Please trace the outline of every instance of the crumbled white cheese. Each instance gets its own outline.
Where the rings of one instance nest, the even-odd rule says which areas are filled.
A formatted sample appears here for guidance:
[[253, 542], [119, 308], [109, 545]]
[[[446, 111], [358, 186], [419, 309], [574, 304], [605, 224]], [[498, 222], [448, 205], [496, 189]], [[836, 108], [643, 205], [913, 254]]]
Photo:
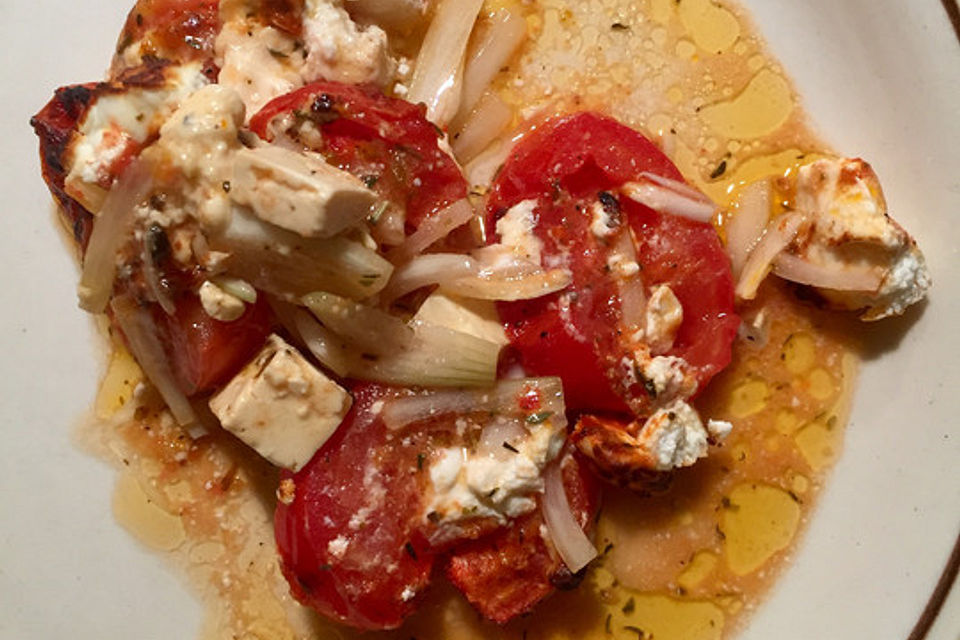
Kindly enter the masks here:
[[618, 223], [607, 208], [599, 201], [595, 201], [590, 205], [591, 219], [590, 230], [597, 238], [605, 238], [617, 231]]
[[240, 318], [244, 314], [245, 305], [242, 300], [225, 291], [211, 281], [204, 281], [199, 290], [199, 297], [203, 308], [207, 315], [222, 322], [231, 322]]
[[170, 164], [177, 168], [185, 180], [184, 194], [190, 203], [194, 217], [206, 229], [220, 229], [229, 223], [230, 211], [229, 197], [224, 186], [232, 178], [232, 154], [242, 146], [238, 139], [238, 131], [244, 120], [244, 106], [238, 95], [233, 91], [219, 85], [209, 85], [192, 94], [161, 128], [157, 148], [164, 153]]
[[503, 245], [512, 248], [517, 255], [537, 264], [541, 264], [541, 254], [544, 243], [533, 232], [536, 225], [536, 220], [534, 212], [537, 202], [534, 198], [519, 202], [509, 209], [496, 223], [496, 231], [500, 238]]
[[733, 425], [727, 421], [712, 419], [708, 419], [706, 427], [707, 431], [712, 438], [717, 441], [724, 441], [732, 431]]
[[343, 557], [349, 546], [349, 541], [344, 535], [340, 535], [328, 541], [327, 549], [328, 553], [335, 558], [339, 559]]
[[[637, 437], [638, 446], [647, 452], [653, 461], [655, 470], [664, 471], [692, 465], [699, 459], [707, 455], [708, 445], [708, 433], [696, 411], [687, 402], [677, 401], [656, 412], [646, 420]], [[714, 428], [720, 429], [715, 423]]]
[[349, 394], [312, 365], [294, 348], [277, 335], [271, 335], [262, 350], [219, 392], [210, 399], [209, 406], [225, 428], [275, 465], [296, 470], [303, 466], [335, 431], [352, 404]]
[[442, 527], [467, 519], [489, 516], [502, 522], [533, 510], [536, 505], [535, 495], [544, 491], [542, 473], [545, 466], [558, 455], [565, 438], [565, 420], [549, 417], [538, 424], [523, 423], [507, 424], [508, 418], [498, 418], [485, 427], [488, 443], [472, 449], [464, 447], [452, 447], [441, 450], [430, 464], [430, 495], [423, 515]]
[[303, 39], [307, 52], [306, 61], [302, 71], [305, 82], [323, 79], [356, 84], [370, 82], [384, 87], [393, 75], [395, 63], [389, 55], [386, 33], [379, 27], [374, 25], [359, 27], [339, 3], [329, 0], [306, 0], [303, 15]]
[[682, 394], [687, 398], [695, 390], [696, 382], [693, 382], [694, 389], [687, 392], [690, 387], [690, 381], [689, 364], [682, 358], [674, 356], [656, 356], [643, 363], [642, 370], [643, 374], [653, 385], [658, 396], [674, 396]]
[[215, 41], [215, 54], [220, 70], [217, 82], [236, 91], [243, 101], [249, 114], [254, 114], [273, 98], [289, 92], [303, 85], [302, 71], [304, 62], [303, 52], [293, 37], [270, 26], [264, 26], [244, 16], [238, 20], [225, 22]]
[[296, 151], [276, 146], [262, 146], [254, 149], [243, 148], [235, 152], [230, 194], [235, 202], [248, 206], [263, 220], [307, 237], [330, 237], [364, 220], [377, 197], [356, 177], [329, 164], [319, 155]]
[[87, 110], [79, 123], [65, 159], [67, 174], [65, 178], [65, 190], [93, 213], [98, 212], [109, 189], [113, 166], [127, 152], [146, 142], [187, 96], [208, 83], [199, 63], [188, 63], [181, 66], [173, 66], [164, 71], [165, 83], [157, 88], [126, 86], [122, 90], [100, 93]]

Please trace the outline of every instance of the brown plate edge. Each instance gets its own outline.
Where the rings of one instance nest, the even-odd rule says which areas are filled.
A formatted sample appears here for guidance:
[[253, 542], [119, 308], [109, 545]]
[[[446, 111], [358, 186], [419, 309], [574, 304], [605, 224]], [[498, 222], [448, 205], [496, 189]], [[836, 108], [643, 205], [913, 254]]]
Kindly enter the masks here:
[[[957, 538], [949, 557], [937, 583], [928, 601], [907, 640], [924, 640], [932, 627], [957, 578], [960, 567], [960, 533]], [[959, 22], [955, 22], [954, 27], [960, 26]], [[958, 38], [960, 38], [960, 29], [958, 29]], [[957, 6], [955, 1], [953, 7]]]
[[941, 0], [942, 5], [953, 28], [954, 32], [960, 42], [960, 6], [956, 0]]

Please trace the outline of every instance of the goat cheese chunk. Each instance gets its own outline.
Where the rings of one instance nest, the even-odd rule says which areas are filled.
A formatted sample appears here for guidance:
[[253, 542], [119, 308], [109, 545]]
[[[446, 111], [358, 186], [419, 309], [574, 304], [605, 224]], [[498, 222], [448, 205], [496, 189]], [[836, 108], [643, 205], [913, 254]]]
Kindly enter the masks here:
[[163, 76], [156, 85], [102, 85], [93, 91], [98, 94], [79, 123], [65, 158], [65, 191], [93, 213], [99, 212], [119, 165], [156, 135], [161, 125], [187, 96], [208, 83], [198, 62], [156, 71]]
[[203, 309], [208, 316], [222, 322], [231, 322], [240, 318], [244, 313], [246, 308], [244, 302], [235, 296], [225, 291], [213, 282], [207, 280], [202, 283], [199, 290], [199, 296]]
[[389, 53], [386, 33], [380, 27], [373, 25], [361, 27], [355, 23], [339, 1], [328, 0], [306, 0], [303, 17], [303, 40], [308, 54], [301, 74], [306, 82], [323, 79], [354, 84], [372, 83], [384, 88], [393, 76], [395, 64]]
[[375, 195], [354, 176], [329, 164], [319, 155], [298, 152], [276, 146], [263, 146], [252, 149], [242, 148], [235, 153], [230, 197], [237, 203], [248, 206], [263, 220], [306, 237], [330, 237], [358, 223], [367, 216], [376, 199]]
[[350, 395], [311, 364], [294, 348], [277, 335], [271, 335], [262, 349], [223, 389], [211, 398], [209, 406], [224, 427], [274, 465], [296, 471], [303, 466], [337, 429], [353, 403]]
[[302, 86], [303, 82], [301, 75], [304, 59], [302, 48], [298, 46], [294, 38], [271, 26], [263, 26], [256, 20], [243, 15], [224, 24], [215, 42], [216, 59], [220, 68], [218, 83], [236, 91], [243, 101], [249, 114], [255, 114], [272, 99]]
[[837, 307], [861, 312], [861, 319], [871, 321], [902, 314], [906, 308], [924, 298], [931, 284], [924, 257], [908, 232], [889, 216], [879, 180], [870, 166], [861, 159], [826, 158], [799, 168], [796, 189], [796, 208], [809, 219], [786, 252], [777, 259], [774, 270], [779, 276], [813, 286], [830, 302]]
[[493, 518], [502, 522], [536, 509], [536, 495], [544, 491], [543, 470], [559, 454], [566, 436], [566, 421], [563, 416], [549, 415], [538, 423], [498, 417], [485, 426], [475, 447], [449, 447], [437, 453], [430, 466], [430, 491], [424, 513], [425, 517], [441, 527], [454, 526], [461, 521], [477, 518]]
[[695, 409], [684, 401], [678, 401], [657, 411], [645, 421], [636, 439], [638, 447], [649, 456], [653, 470], [664, 471], [690, 466], [707, 455], [709, 440], [713, 437], [721, 438], [726, 436], [732, 428], [730, 424], [722, 421], [710, 420], [706, 428]]
[[536, 225], [536, 220], [534, 212], [537, 202], [533, 199], [528, 199], [520, 202], [513, 206], [496, 222], [496, 231], [500, 238], [503, 245], [511, 248], [516, 255], [540, 266], [543, 243], [533, 232]]

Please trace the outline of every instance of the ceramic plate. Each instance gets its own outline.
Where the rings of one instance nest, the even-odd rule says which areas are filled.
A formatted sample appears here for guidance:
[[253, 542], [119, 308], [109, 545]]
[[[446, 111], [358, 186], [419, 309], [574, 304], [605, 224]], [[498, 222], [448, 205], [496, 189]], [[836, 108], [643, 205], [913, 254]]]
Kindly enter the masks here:
[[[870, 347], [843, 453], [790, 570], [743, 634], [743, 639], [816, 638], [919, 640], [912, 633], [944, 570], [960, 530], [960, 348], [960, 232], [960, 43], [939, 0], [749, 0], [748, 4], [773, 50], [793, 76], [818, 129], [838, 150], [868, 158], [881, 176], [892, 212], [913, 231], [928, 257], [935, 284], [929, 303], [902, 320], [864, 328]], [[75, 307], [75, 268], [55, 225], [49, 196], [39, 177], [35, 140], [27, 121], [59, 85], [101, 77], [130, 0], [38, 0], [0, 3], [3, 97], [0, 119], [4, 147], [2, 269], [0, 333], [3, 337], [0, 478], [0, 633], [3, 639], [193, 638], [200, 622], [199, 606], [158, 558], [141, 550], [111, 519], [112, 470], [72, 446], [70, 433], [91, 402], [102, 363], [91, 321]], [[960, 601], [954, 593], [928, 637], [934, 640], [957, 640], [960, 629]]]

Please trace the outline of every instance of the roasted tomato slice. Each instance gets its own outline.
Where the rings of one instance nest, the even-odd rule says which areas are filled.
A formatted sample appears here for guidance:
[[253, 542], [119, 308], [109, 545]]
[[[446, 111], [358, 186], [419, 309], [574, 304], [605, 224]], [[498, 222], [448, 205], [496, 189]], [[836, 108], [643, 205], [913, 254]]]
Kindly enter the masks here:
[[[446, 568], [447, 576], [481, 614], [493, 621], [502, 624], [519, 615], [529, 612], [539, 602], [553, 592], [555, 588], [572, 588], [579, 582], [580, 576], [572, 574], [565, 566], [552, 545], [542, 534], [544, 520], [539, 510], [522, 517], [510, 527], [502, 529], [492, 535], [462, 545], [450, 555]], [[596, 480], [573, 454], [563, 459], [562, 473], [563, 483], [571, 509], [585, 531], [591, 530], [599, 504], [599, 488]]]
[[284, 573], [296, 598], [329, 618], [363, 629], [395, 628], [415, 609], [419, 596], [428, 584], [435, 557], [419, 530], [422, 501], [418, 476], [418, 447], [404, 446], [402, 438], [391, 437], [372, 405], [391, 392], [378, 385], [356, 385], [352, 390], [355, 403], [339, 428], [305, 467], [295, 474], [285, 473], [281, 481], [281, 497], [275, 516], [275, 531]]
[[[117, 45], [117, 53], [121, 56], [130, 45], [139, 45], [137, 60], [148, 57], [166, 59], [176, 62], [211, 59], [214, 54], [214, 41], [220, 28], [219, 0], [139, 0], [128, 16]], [[121, 64], [120, 68], [128, 66]]]
[[175, 375], [183, 391], [189, 395], [209, 391], [226, 382], [243, 367], [263, 344], [271, 329], [271, 314], [269, 305], [264, 301], [264, 296], [260, 296], [255, 304], [249, 305], [243, 316], [232, 322], [222, 322], [209, 317], [195, 294], [185, 293], [176, 300], [176, 309], [173, 315], [166, 315], [158, 306], [154, 305], [154, 315]]
[[425, 116], [425, 107], [385, 96], [374, 87], [348, 85], [330, 82], [317, 82], [275, 99], [250, 119], [250, 129], [267, 141], [283, 136], [323, 155], [328, 161], [360, 178], [384, 199], [405, 211], [406, 232], [411, 232], [427, 217], [467, 194], [467, 186], [454, 160], [437, 146], [441, 133]]
[[645, 137], [613, 120], [594, 113], [579, 113], [546, 122], [525, 137], [514, 150], [496, 179], [488, 204], [488, 222], [491, 228], [510, 208], [526, 200], [535, 200], [533, 233], [542, 243], [542, 261], [571, 269], [574, 283], [565, 291], [532, 300], [497, 305], [521, 364], [533, 375], [561, 375], [568, 409], [647, 413], [652, 402], [643, 384], [625, 384], [619, 364], [630, 351], [620, 334], [621, 302], [618, 286], [609, 266], [616, 250], [609, 240], [595, 234], [595, 207], [606, 207], [614, 224], [633, 233], [637, 265], [645, 288], [668, 284], [683, 307], [683, 319], [670, 349], [663, 355], [682, 357], [691, 365], [700, 389], [730, 361], [732, 341], [739, 321], [734, 312], [733, 283], [728, 260], [711, 225], [657, 212], [617, 193], [621, 186], [648, 173], [679, 181], [683, 179], [676, 167]]

